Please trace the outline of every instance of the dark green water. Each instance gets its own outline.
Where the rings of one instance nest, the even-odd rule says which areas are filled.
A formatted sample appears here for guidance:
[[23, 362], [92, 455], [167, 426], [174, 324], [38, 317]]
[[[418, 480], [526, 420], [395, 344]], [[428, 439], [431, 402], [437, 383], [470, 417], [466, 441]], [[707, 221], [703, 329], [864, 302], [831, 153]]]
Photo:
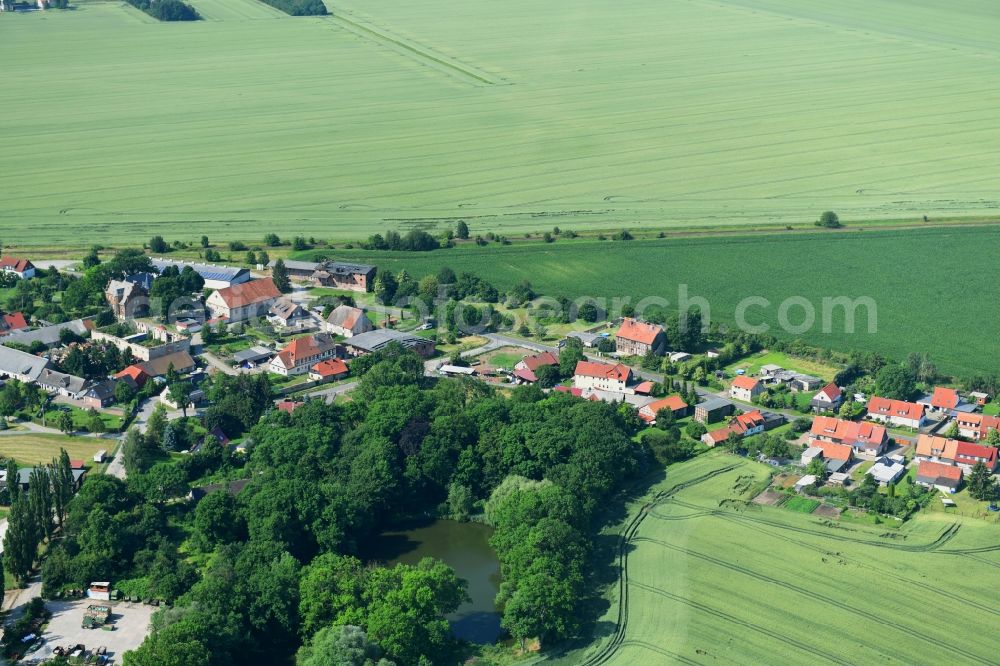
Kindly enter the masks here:
[[448, 619], [456, 636], [480, 644], [493, 643], [501, 633], [500, 616], [494, 604], [500, 581], [499, 562], [488, 541], [493, 531], [490, 527], [475, 523], [464, 523], [448, 520], [438, 520], [426, 526], [408, 530], [384, 532], [366, 550], [366, 557], [386, 562], [390, 566], [398, 563], [415, 564], [425, 557], [432, 557], [441, 560], [453, 568], [458, 576], [468, 582], [468, 591], [471, 601], [464, 604]]

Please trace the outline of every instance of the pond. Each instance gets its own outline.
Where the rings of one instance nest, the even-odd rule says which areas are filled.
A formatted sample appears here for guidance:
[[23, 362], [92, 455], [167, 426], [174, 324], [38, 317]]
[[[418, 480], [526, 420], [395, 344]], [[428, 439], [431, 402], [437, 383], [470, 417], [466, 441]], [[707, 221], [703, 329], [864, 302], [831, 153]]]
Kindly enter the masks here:
[[439, 520], [425, 526], [403, 531], [391, 531], [380, 534], [365, 550], [365, 557], [386, 562], [390, 566], [400, 563], [415, 565], [424, 557], [432, 557], [441, 560], [453, 568], [458, 576], [468, 582], [468, 594], [472, 599], [447, 618], [456, 636], [474, 643], [485, 644], [494, 642], [501, 633], [499, 613], [494, 604], [500, 581], [499, 562], [488, 542], [493, 530], [488, 526], [476, 523], [464, 523], [448, 520]]

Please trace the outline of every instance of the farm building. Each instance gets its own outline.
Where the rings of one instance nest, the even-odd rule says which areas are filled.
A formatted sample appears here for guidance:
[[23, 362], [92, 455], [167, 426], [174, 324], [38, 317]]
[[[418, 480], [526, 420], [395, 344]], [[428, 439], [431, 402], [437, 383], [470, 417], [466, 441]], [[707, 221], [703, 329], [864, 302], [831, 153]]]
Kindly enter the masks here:
[[138, 365], [149, 377], [165, 377], [172, 365], [174, 371], [180, 374], [184, 374], [193, 371], [196, 366], [195, 362], [189, 351], [183, 350], [155, 358]]
[[803, 451], [800, 457], [800, 465], [806, 466], [814, 460], [817, 459], [822, 459], [823, 453], [822, 448], [815, 446], [810, 446]]
[[688, 415], [690, 408], [680, 395], [673, 395], [668, 397], [652, 402], [640, 408], [638, 412], [640, 418], [648, 424], [655, 424], [657, 413], [661, 410], [667, 408], [671, 409], [675, 418], [682, 418]]
[[374, 326], [363, 309], [346, 305], [340, 305], [332, 311], [326, 320], [325, 327], [329, 333], [347, 338], [375, 330]]
[[[308, 280], [319, 267], [321, 263], [292, 260], [283, 260], [287, 274], [290, 279], [303, 280]], [[274, 266], [277, 260], [271, 260], [266, 266], [273, 271]]]
[[717, 422], [732, 414], [735, 409], [732, 403], [720, 398], [710, 398], [696, 405], [695, 408], [694, 420], [706, 424]]
[[397, 343], [425, 358], [433, 356], [435, 348], [434, 342], [425, 338], [384, 328], [363, 333], [349, 338], [345, 343], [351, 353], [356, 356], [378, 351], [393, 343]]
[[745, 375], [741, 375], [734, 378], [730, 388], [730, 397], [746, 402], [752, 402], [753, 398], [761, 394], [764, 390], [763, 384], [757, 379]]
[[46, 326], [30, 330], [21, 330], [12, 332], [0, 339], [0, 344], [14, 343], [29, 346], [38, 341], [50, 349], [61, 345], [64, 330], [82, 338], [87, 336], [94, 327], [93, 322], [88, 319], [78, 319], [70, 321]]
[[622, 364], [610, 364], [581, 360], [576, 365], [573, 379], [575, 388], [584, 389], [595, 389], [625, 393], [632, 380], [632, 372], [630, 368]]
[[663, 328], [657, 325], [625, 317], [615, 336], [616, 351], [620, 354], [628, 356], [644, 356], [648, 353], [663, 354], [666, 342], [666, 338]]
[[87, 387], [87, 379], [56, 371], [50, 368], [46, 368], [41, 371], [36, 381], [39, 386], [50, 393], [74, 399], [81, 397]]
[[310, 276], [310, 280], [317, 286], [321, 286], [352, 291], [363, 292], [371, 291], [376, 273], [376, 266], [329, 261], [320, 264]]
[[24, 382], [34, 382], [48, 366], [48, 360], [25, 352], [0, 345], [0, 379], [14, 378]]
[[558, 367], [559, 363], [558, 357], [554, 354], [546, 351], [537, 354], [526, 356], [516, 363], [513, 370], [513, 374], [516, 380], [523, 383], [533, 383], [537, 381], [537, 377], [536, 372], [539, 368], [549, 366]]
[[176, 260], [153, 258], [152, 263], [153, 267], [159, 274], [169, 267], [176, 267], [179, 272], [183, 271], [185, 267], [190, 267], [204, 279], [204, 289], [224, 289], [232, 286], [249, 282], [251, 278], [250, 270], [244, 268], [180, 261]]
[[233, 355], [233, 359], [236, 364], [242, 367], [252, 368], [268, 362], [275, 355], [275, 351], [267, 347], [259, 346], [253, 346], [248, 349], [237, 352]]
[[578, 332], [571, 332], [566, 335], [566, 339], [573, 338], [579, 340], [584, 347], [589, 348], [596, 347], [600, 341], [608, 337], [608, 334], [600, 334], [583, 331]]
[[272, 305], [281, 297], [281, 293], [270, 278], [239, 283], [220, 289], [212, 293], [206, 300], [206, 306], [212, 314], [212, 318], [220, 318], [232, 323], [266, 315]]
[[28, 328], [28, 323], [23, 313], [18, 312], [0, 315], [0, 336], [4, 336], [13, 332]]
[[270, 306], [267, 315], [267, 320], [274, 325], [286, 328], [294, 328], [301, 327], [310, 323], [311, 317], [305, 308], [286, 297], [281, 297]]
[[924, 405], [928, 414], [935, 417], [942, 417], [953, 416], [959, 413], [967, 413], [974, 412], [978, 407], [977, 403], [966, 402], [955, 389], [944, 387], [936, 387], [930, 395], [925, 396], [917, 401], [920, 404]]
[[143, 368], [138, 365], [131, 365], [114, 375], [114, 379], [128, 382], [134, 391], [142, 387], [151, 377]]

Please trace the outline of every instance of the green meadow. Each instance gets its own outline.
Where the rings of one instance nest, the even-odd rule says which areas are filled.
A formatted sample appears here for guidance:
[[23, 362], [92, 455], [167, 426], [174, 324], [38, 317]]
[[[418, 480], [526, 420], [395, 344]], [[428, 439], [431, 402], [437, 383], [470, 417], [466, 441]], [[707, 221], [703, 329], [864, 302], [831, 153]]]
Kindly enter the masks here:
[[[442, 265], [483, 276], [504, 287], [527, 279], [541, 293], [552, 296], [629, 297], [634, 305], [649, 296], [668, 299], [672, 308], [679, 302], [679, 285], [686, 285], [690, 296], [708, 299], [712, 320], [732, 326], [739, 302], [748, 297], [765, 297], [771, 305], [748, 307], [745, 318], [749, 324], [768, 324], [771, 333], [787, 338], [799, 337], [811, 343], [838, 350], [870, 350], [902, 361], [911, 352], [927, 352], [942, 371], [964, 375], [1000, 371], [995, 348], [1000, 331], [1000, 268], [993, 249], [1000, 243], [1000, 227], [818, 233], [761, 234], [754, 236], [694, 238], [630, 241], [564, 241], [503, 246], [463, 247], [426, 253], [338, 252], [337, 257], [368, 261], [394, 273], [404, 268], [416, 277], [435, 272]], [[866, 309], [857, 309], [854, 333], [847, 333], [843, 308], [831, 309], [829, 332], [823, 332], [823, 298], [873, 298], [876, 330], [869, 334]], [[793, 297], [803, 298], [815, 311], [815, 325], [798, 336], [780, 329], [780, 304]], [[794, 306], [786, 312], [790, 324], [803, 323], [805, 308]]]
[[598, 624], [604, 637], [562, 661], [589, 666], [600, 664], [730, 663], [835, 664], [889, 663], [910, 664], [988, 664], [996, 662], [995, 626], [1000, 613], [991, 584], [1000, 565], [995, 524], [940, 514], [923, 515], [893, 531], [883, 526], [844, 524], [780, 507], [765, 507], [747, 503], [754, 483], [767, 478], [766, 466], [715, 452], [668, 469], [666, 479], [650, 490], [645, 513], [636, 506], [632, 518], [621, 530], [628, 535], [626, 577], [609, 592], [609, 609]]
[[73, 11], [0, 14], [1, 95], [7, 120], [0, 127], [2, 242], [41, 246], [134, 242], [157, 233], [172, 239], [258, 240], [266, 231], [347, 241], [389, 228], [445, 229], [460, 217], [483, 229], [512, 235], [559, 226], [578, 229], [807, 226], [825, 209], [837, 210], [846, 221], [911, 220], [993, 216], [1000, 202], [995, 185], [1000, 129], [995, 113], [1000, 95], [1000, 5], [990, 0], [587, 0], [563, 1], [329, 0], [332, 17], [291, 18], [255, 0], [191, 0], [206, 21], [162, 24], [122, 3], [80, 0]]

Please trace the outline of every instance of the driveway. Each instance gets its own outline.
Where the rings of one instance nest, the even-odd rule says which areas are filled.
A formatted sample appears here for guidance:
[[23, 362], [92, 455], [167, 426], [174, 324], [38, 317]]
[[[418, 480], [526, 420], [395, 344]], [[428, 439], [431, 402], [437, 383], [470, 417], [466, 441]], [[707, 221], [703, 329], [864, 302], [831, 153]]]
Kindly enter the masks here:
[[321, 398], [325, 399], [328, 403], [333, 401], [336, 396], [346, 393], [356, 388], [358, 384], [356, 380], [306, 393], [309, 398], [314, 399]]
[[[57, 646], [83, 644], [88, 654], [102, 646], [106, 648], [107, 655], [114, 658], [114, 663], [121, 664], [125, 652], [137, 648], [149, 632], [150, 617], [158, 608], [142, 604], [123, 602], [105, 602], [86, 599], [68, 601], [49, 601], [45, 605], [53, 615], [42, 636], [46, 644], [20, 663], [39, 663], [53, 656], [52, 651]], [[87, 605], [96, 604], [109, 604], [112, 608], [111, 621], [115, 627], [114, 631], [82, 628], [82, 618]]]

